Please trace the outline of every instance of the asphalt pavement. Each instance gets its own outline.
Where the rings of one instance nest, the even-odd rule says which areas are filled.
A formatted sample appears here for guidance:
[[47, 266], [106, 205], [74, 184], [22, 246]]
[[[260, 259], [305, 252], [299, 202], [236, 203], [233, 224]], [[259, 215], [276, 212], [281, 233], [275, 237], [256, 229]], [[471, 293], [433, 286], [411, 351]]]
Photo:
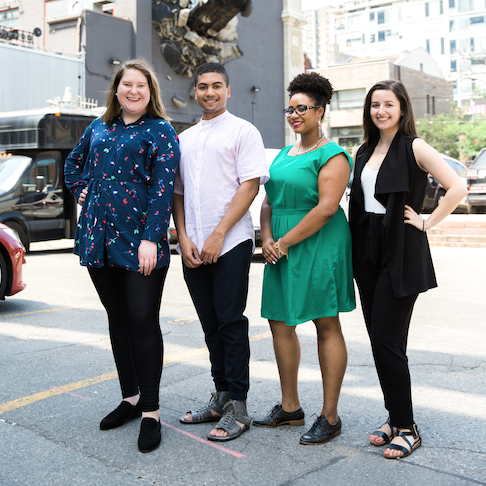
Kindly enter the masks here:
[[[99, 431], [99, 421], [121, 401], [107, 329], [107, 319], [85, 269], [80, 267], [67, 242], [33, 244], [23, 272], [28, 289], [0, 303], [0, 482], [1, 486], [148, 485], [368, 485], [486, 485], [486, 253], [484, 248], [431, 248], [440, 287], [420, 296], [416, 305], [409, 338], [409, 359], [412, 376], [415, 416], [424, 444], [407, 459], [385, 460], [381, 449], [369, 445], [368, 434], [387, 419], [360, 309], [341, 315], [349, 359], [338, 411], [343, 423], [342, 434], [323, 446], [300, 446], [299, 437], [309, 429], [322, 405], [322, 391], [313, 323], [302, 324], [297, 330], [303, 347], [298, 388], [306, 415], [305, 426], [268, 429], [253, 427], [242, 437], [221, 445], [205, 440], [212, 424], [183, 425], [178, 420], [186, 411], [205, 405], [213, 389], [208, 356], [200, 326], [182, 277], [180, 256], [173, 256], [164, 292], [160, 321], [165, 343], [165, 363], [161, 386], [162, 445], [154, 452], [142, 455], [136, 446], [140, 422], [139, 418], [111, 431]], [[280, 389], [268, 323], [259, 316], [263, 264], [257, 256], [252, 264], [247, 314], [250, 320], [251, 352], [251, 386], [247, 406], [252, 417], [261, 417], [279, 401]]]

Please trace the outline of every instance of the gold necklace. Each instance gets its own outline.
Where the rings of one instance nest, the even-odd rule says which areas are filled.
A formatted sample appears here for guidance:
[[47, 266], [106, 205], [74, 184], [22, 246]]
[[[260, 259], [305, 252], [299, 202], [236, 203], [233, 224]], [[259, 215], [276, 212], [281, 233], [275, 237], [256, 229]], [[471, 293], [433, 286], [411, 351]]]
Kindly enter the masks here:
[[303, 151], [304, 152], [299, 152], [301, 147], [301, 141], [299, 141], [299, 146], [297, 150], [297, 155], [301, 155], [309, 152], [315, 149], [319, 144], [325, 137], [325, 135], [323, 135], [317, 142], [316, 144], [307, 150]]

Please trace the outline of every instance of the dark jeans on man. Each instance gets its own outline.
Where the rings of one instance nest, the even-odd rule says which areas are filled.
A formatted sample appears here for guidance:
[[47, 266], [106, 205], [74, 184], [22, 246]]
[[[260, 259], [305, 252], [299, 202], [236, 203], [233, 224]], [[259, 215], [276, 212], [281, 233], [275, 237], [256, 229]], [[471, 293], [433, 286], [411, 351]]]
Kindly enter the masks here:
[[212, 366], [211, 370], [217, 391], [229, 391], [229, 398], [235, 400], [246, 400], [249, 387], [249, 360], [250, 354], [248, 334], [248, 319], [243, 315], [246, 305], [248, 289], [248, 278], [253, 244], [250, 239], [241, 243], [227, 253], [218, 258], [216, 264], [202, 265], [194, 269], [183, 267], [184, 277], [203, 328]]

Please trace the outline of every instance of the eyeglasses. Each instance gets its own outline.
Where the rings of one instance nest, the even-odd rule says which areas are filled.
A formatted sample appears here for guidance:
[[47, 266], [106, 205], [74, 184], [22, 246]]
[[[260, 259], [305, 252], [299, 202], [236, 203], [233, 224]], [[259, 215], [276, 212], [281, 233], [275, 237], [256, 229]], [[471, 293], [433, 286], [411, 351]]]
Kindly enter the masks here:
[[296, 107], [297, 108], [290, 107], [283, 110], [284, 115], [288, 118], [294, 113], [294, 111], [298, 114], [296, 115], [302, 116], [306, 113], [308, 109], [319, 108], [323, 107], [317, 105], [313, 106], [309, 106], [301, 104]]

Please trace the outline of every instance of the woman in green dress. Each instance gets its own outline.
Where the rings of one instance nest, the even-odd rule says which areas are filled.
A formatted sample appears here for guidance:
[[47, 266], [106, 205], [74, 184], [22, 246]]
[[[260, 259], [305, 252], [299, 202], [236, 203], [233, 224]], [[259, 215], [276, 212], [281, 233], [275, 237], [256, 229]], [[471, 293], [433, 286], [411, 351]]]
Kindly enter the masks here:
[[271, 179], [265, 186], [267, 195], [263, 203], [261, 213], [262, 249], [266, 265], [263, 284], [262, 317], [269, 319], [282, 390], [282, 400], [263, 419], [254, 421], [255, 426], [276, 427], [282, 425], [302, 425], [306, 421], [299, 401], [297, 380], [300, 360], [300, 345], [296, 332], [296, 325], [312, 320], [316, 326], [319, 361], [322, 375], [324, 398], [323, 408], [309, 431], [301, 437], [300, 444], [321, 444], [340, 434], [341, 424], [337, 409], [339, 394], [347, 362], [347, 354], [339, 319], [339, 312], [352, 311], [355, 307], [351, 253], [351, 236], [345, 215], [339, 204], [350, 177], [352, 162], [345, 150], [321, 134], [321, 122], [332, 95], [332, 87], [329, 81], [316, 73], [298, 75], [288, 86], [290, 97], [289, 106], [284, 112], [293, 131], [301, 136], [300, 142], [284, 148], [276, 157], [270, 169]]

